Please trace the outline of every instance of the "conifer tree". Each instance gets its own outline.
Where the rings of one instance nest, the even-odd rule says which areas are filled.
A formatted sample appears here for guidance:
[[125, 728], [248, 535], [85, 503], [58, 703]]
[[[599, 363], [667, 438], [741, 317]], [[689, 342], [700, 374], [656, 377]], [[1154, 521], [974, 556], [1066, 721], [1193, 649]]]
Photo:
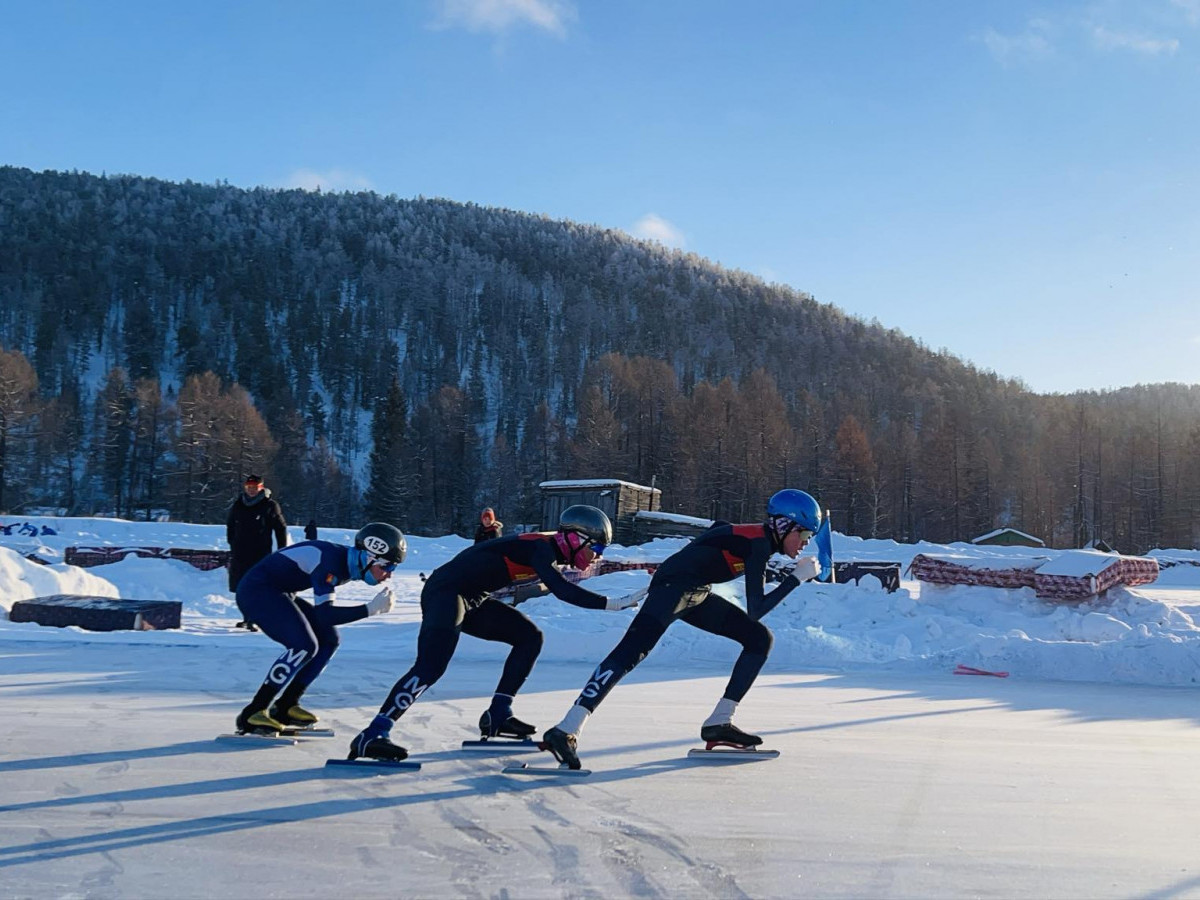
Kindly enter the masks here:
[[367, 517], [374, 521], [385, 521], [403, 528], [409, 527], [407, 517], [409, 479], [406, 441], [407, 427], [407, 404], [398, 378], [393, 377], [385, 395], [379, 398], [372, 422], [372, 449], [369, 462], [369, 484], [363, 501]]

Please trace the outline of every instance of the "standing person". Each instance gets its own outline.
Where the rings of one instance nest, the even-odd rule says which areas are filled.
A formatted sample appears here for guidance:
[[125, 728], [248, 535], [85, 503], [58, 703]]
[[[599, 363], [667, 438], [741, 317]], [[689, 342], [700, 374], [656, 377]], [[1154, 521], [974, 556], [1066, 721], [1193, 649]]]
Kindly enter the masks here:
[[[373, 522], [357, 531], [353, 548], [320, 540], [299, 542], [267, 556], [243, 576], [237, 590], [237, 604], [247, 619], [257, 622], [264, 634], [285, 647], [252, 700], [236, 717], [237, 732], [276, 733], [286, 727], [306, 727], [317, 723], [317, 717], [299, 705], [300, 697], [326, 666], [339, 644], [336, 626], [390, 611], [393, 603], [392, 593], [386, 585], [369, 603], [338, 607], [332, 603], [335, 587], [351, 580], [361, 580], [370, 585], [382, 585], [406, 556], [406, 539], [399, 529], [387, 523]], [[315, 604], [298, 597], [295, 593], [312, 588]]]
[[487, 540], [495, 539], [501, 537], [503, 533], [503, 523], [497, 520], [493, 509], [489, 507], [482, 510], [480, 516], [480, 523], [475, 533], [474, 542], [477, 544]]
[[[265, 487], [262, 478], [256, 474], [248, 474], [245, 479], [242, 492], [228, 510], [226, 538], [230, 549], [228, 571], [230, 592], [236, 594], [240, 580], [255, 564], [272, 552], [272, 535], [279, 550], [288, 545], [287, 526], [279, 503], [272, 498], [270, 490]], [[243, 619], [236, 626], [257, 630], [252, 620]]]
[[417, 641], [417, 657], [412, 667], [393, 686], [375, 718], [351, 743], [348, 759], [364, 757], [386, 760], [403, 760], [408, 751], [390, 741], [392, 726], [423, 692], [442, 677], [454, 653], [461, 633], [512, 645], [490, 705], [479, 720], [481, 735], [526, 738], [537, 730], [512, 714], [512, 700], [527, 678], [542, 647], [543, 633], [522, 613], [487, 594], [518, 581], [541, 580], [557, 598], [586, 609], [621, 609], [638, 601], [639, 595], [610, 599], [567, 581], [554, 564], [585, 570], [601, 554], [613, 536], [609, 517], [593, 506], [574, 505], [563, 511], [556, 532], [522, 534], [476, 543], [433, 571], [423, 587], [421, 598], [422, 621]]
[[[814, 557], [802, 557], [774, 590], [764, 595], [765, 564], [773, 553], [782, 553], [794, 559], [821, 525], [821, 508], [808, 493], [791, 489], [780, 491], [769, 499], [765, 523], [737, 525], [719, 522], [662, 563], [655, 571], [643, 604], [623, 638], [596, 669], [573, 706], [560, 723], [543, 734], [543, 745], [562, 763], [575, 770], [581, 766], [577, 751], [578, 736], [586, 721], [612, 688], [652, 650], [671, 624], [678, 618], [695, 627], [737, 641], [743, 646], [721, 700], [700, 729], [701, 739], [711, 744], [725, 744], [746, 748], [760, 744], [762, 738], [739, 730], [731, 721], [737, 706], [751, 686], [770, 652], [774, 636], [760, 620], [801, 583], [819, 575], [820, 565]], [[731, 581], [740, 576], [745, 577], [746, 611], [710, 591], [712, 584]]]

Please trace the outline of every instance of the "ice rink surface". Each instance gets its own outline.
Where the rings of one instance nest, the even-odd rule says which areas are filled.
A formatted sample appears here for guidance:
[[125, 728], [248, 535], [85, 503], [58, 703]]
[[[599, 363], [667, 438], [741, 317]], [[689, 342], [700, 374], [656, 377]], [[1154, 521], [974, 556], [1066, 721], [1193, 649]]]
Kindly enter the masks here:
[[[783, 753], [778, 760], [718, 765], [687, 761], [701, 722], [723, 689], [728, 662], [700, 660], [689, 669], [646, 662], [613, 692], [581, 736], [580, 756], [595, 773], [586, 779], [531, 780], [500, 774], [504, 760], [462, 752], [499, 673], [499, 659], [460, 661], [402, 720], [394, 735], [424, 767], [417, 773], [331, 775], [323, 766], [371, 716], [403, 665], [381, 646], [349, 640], [306, 700], [339, 735], [290, 747], [216, 743], [273, 654], [269, 640], [246, 634], [204, 645], [0, 641], [0, 895], [5, 897], [172, 898], [207, 897], [1200, 897], [1200, 779], [1200, 706], [1195, 688], [968, 677], [940, 673], [767, 670], [740, 708], [737, 722]], [[542, 662], [517, 702], [516, 713], [544, 728], [557, 722], [590, 672], [584, 663]]]

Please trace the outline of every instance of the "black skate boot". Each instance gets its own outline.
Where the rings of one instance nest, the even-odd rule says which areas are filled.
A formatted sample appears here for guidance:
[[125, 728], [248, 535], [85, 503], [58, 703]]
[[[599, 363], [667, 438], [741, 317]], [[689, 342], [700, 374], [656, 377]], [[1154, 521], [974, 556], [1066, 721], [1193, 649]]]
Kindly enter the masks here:
[[537, 731], [535, 727], [518, 719], [510, 714], [503, 722], [494, 722], [490, 709], [483, 713], [479, 721], [482, 739], [486, 740], [492, 737], [502, 737], [520, 739], [527, 739]]
[[266, 710], [254, 710], [247, 708], [238, 715], [236, 721], [236, 729], [239, 734], [277, 735], [283, 731], [284, 725], [270, 716]]
[[568, 768], [576, 770], [581, 769], [581, 762], [576, 752], [577, 744], [577, 739], [575, 735], [566, 733], [557, 727], [553, 727], [544, 733], [540, 748], [548, 751], [561, 763], [565, 764]]
[[270, 707], [269, 716], [277, 721], [287, 728], [304, 729], [313, 727], [319, 721], [317, 716], [297, 704], [293, 704], [285, 710], [277, 704]]
[[730, 723], [715, 725], [704, 725], [701, 729], [701, 739], [706, 742], [706, 749], [711, 750], [717, 746], [727, 746], [742, 749], [749, 749], [762, 744], [762, 737], [745, 732]]
[[348, 760], [354, 760], [362, 757], [379, 760], [390, 761], [401, 761], [407, 758], [408, 754], [406, 749], [391, 742], [389, 738], [383, 735], [373, 736], [363, 731], [353, 739], [349, 749]]

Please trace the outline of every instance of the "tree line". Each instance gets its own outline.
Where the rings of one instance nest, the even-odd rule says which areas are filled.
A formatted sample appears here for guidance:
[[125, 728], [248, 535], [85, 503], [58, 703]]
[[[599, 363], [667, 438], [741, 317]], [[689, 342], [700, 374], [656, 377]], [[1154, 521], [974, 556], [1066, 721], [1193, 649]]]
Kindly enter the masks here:
[[613, 476], [661, 488], [666, 509], [707, 517], [749, 522], [761, 516], [763, 499], [782, 485], [803, 486], [831, 508], [837, 530], [862, 537], [941, 541], [966, 539], [1009, 521], [1057, 546], [1080, 546], [1098, 537], [1129, 552], [1194, 545], [1200, 510], [1200, 429], [1194, 424], [1198, 389], [1170, 386], [1037, 399], [1042, 416], [1026, 418], [1018, 405], [1007, 422], [981, 422], [978, 409], [940, 404], [920, 423], [905, 419], [874, 429], [850, 412], [832, 424], [815, 398], [789, 406], [769, 373], [757, 369], [744, 381], [699, 382], [685, 394], [671, 368], [659, 360], [608, 353], [585, 369], [576, 419], [560, 422], [545, 403], [517, 434], [481, 438], [479, 407], [461, 387], [446, 385], [412, 409], [397, 377], [375, 401], [364, 491], [339, 464], [323, 435], [309, 436], [310, 423], [298, 418], [279, 435], [272, 432], [248, 391], [209, 372], [187, 377], [178, 394], [116, 368], [107, 373], [88, 422], [75, 395], [41, 398], [33, 366], [18, 351], [0, 351], [0, 510], [14, 512], [34, 503], [140, 519], [166, 513], [185, 521], [220, 522], [245, 472], [264, 472], [292, 518], [350, 527], [364, 518], [387, 520], [420, 534], [466, 530], [485, 501], [505, 511], [512, 522], [540, 522], [539, 482], [562, 477]]
[[837, 529], [860, 536], [949, 542], [1010, 524], [1060, 547], [1100, 537], [1126, 551], [1197, 544], [1200, 388], [1171, 384], [1047, 397], [784, 287], [609, 230], [451, 201], [256, 189], [0, 168], [0, 511], [45, 507], [143, 517], [157, 509], [195, 521], [218, 521], [248, 468], [266, 474], [292, 519], [351, 526], [365, 516], [385, 518], [415, 532], [467, 531], [482, 505], [493, 505], [508, 522], [539, 522], [538, 481], [561, 478], [616, 477], [661, 488], [665, 510], [753, 521], [770, 493], [784, 485], [809, 489], [832, 511]]

